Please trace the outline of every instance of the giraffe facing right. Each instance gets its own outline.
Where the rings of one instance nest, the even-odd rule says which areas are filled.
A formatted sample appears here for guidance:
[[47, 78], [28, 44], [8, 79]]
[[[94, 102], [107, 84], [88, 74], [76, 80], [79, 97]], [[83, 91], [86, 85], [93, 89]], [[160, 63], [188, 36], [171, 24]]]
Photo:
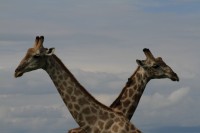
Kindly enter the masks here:
[[129, 120], [131, 119], [137, 107], [141, 97], [143, 93], [148, 82], [152, 79], [159, 79], [168, 78], [172, 80], [173, 81], [179, 81], [179, 78], [175, 72], [163, 61], [161, 57], [155, 58], [148, 48], [146, 48], [142, 50], [146, 56], [146, 60], [136, 60], [138, 67], [132, 76], [131, 76], [126, 84], [126, 85], [119, 95], [117, 99], [112, 103], [110, 107], [114, 109], [115, 111], [120, 112], [126, 116]]
[[[161, 57], [155, 58], [148, 48], [143, 49], [143, 51], [146, 56], [146, 60], [136, 60], [138, 66], [136, 70], [133, 74], [128, 80], [128, 81], [116, 100], [110, 105], [110, 109], [111, 108], [117, 112], [121, 113], [130, 120], [132, 117], [137, 107], [141, 97], [148, 82], [152, 79], [159, 79], [168, 78], [172, 80], [173, 81], [179, 81], [179, 79], [176, 73], [163, 61]], [[67, 133], [80, 133], [80, 128], [74, 128], [76, 129], [72, 129]]]

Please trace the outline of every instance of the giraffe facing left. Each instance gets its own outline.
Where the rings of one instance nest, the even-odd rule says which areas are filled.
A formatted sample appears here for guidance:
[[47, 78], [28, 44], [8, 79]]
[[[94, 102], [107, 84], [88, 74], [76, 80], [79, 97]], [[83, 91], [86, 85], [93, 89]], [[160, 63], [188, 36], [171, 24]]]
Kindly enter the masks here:
[[69, 111], [75, 120], [81, 128], [81, 131], [87, 133], [140, 133], [140, 131], [125, 117], [120, 113], [118, 113], [112, 109], [104, 105], [95, 99], [78, 81], [62, 62], [54, 53], [55, 48], [44, 48], [43, 44], [44, 38], [43, 36], [37, 36], [35, 40], [35, 45], [31, 48], [29, 48], [25, 56], [21, 61], [17, 68], [16, 68], [14, 76], [17, 78], [23, 76], [24, 73], [30, 72], [38, 69], [42, 69], [47, 72], [53, 82], [59, 93], [63, 101], [66, 105]]

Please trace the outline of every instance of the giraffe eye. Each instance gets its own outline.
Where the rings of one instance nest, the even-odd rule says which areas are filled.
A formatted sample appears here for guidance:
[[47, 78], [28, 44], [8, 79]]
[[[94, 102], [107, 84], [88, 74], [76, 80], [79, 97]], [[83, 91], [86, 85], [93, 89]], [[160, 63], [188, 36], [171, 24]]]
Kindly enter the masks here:
[[32, 57], [36, 59], [37, 59], [41, 56], [38, 54], [37, 54]]
[[152, 66], [152, 67], [156, 69], [160, 67], [160, 66], [156, 64]]

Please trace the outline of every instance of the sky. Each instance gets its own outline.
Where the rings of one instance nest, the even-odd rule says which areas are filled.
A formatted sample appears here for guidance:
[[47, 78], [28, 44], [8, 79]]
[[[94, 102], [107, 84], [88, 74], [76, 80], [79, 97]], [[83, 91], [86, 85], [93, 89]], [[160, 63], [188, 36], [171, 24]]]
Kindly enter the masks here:
[[199, 69], [200, 63], [199, 57], [200, 57], [200, 0], [167, 0], [163, 1], [157, 0], [101, 0], [97, 1], [93, 0], [36, 0], [32, 1], [22, 0], [15, 1], [9, 0], [1, 0], [0, 3], [0, 101], [0, 133], [42, 133], [46, 132], [51, 133], [65, 133], [69, 130], [77, 126], [61, 99], [58, 93], [49, 77], [43, 70], [39, 70], [24, 74], [21, 78], [14, 78], [14, 71], [18, 64], [25, 54], [28, 48], [32, 47], [36, 36], [41, 35], [45, 36], [44, 46], [48, 48], [52, 47], [56, 48], [55, 53], [88, 91], [97, 99], [108, 107], [118, 95], [128, 79], [137, 68], [136, 59], [146, 59], [141, 49], [149, 48], [156, 57], [160, 56], [178, 75], [181, 81], [177, 82], [173, 82], [168, 79], [155, 79], [150, 81], [147, 85], [138, 107], [131, 121], [141, 130], [145, 133], [200, 133], [200, 90], [199, 85], [200, 73]]

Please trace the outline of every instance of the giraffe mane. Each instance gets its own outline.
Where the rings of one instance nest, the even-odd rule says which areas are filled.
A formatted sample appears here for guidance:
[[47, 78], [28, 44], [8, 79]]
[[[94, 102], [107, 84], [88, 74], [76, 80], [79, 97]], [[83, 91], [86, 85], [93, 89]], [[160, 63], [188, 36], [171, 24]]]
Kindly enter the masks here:
[[[131, 86], [129, 85], [134, 81], [130, 79], [132, 78], [129, 78], [125, 86], [122, 90], [118, 97], [117, 98], [110, 106], [110, 108], [114, 108], [120, 104], [120, 100], [123, 94], [127, 87]], [[139, 67], [139, 65], [135, 71], [132, 76], [134, 76], [137, 71], [138, 71]]]

